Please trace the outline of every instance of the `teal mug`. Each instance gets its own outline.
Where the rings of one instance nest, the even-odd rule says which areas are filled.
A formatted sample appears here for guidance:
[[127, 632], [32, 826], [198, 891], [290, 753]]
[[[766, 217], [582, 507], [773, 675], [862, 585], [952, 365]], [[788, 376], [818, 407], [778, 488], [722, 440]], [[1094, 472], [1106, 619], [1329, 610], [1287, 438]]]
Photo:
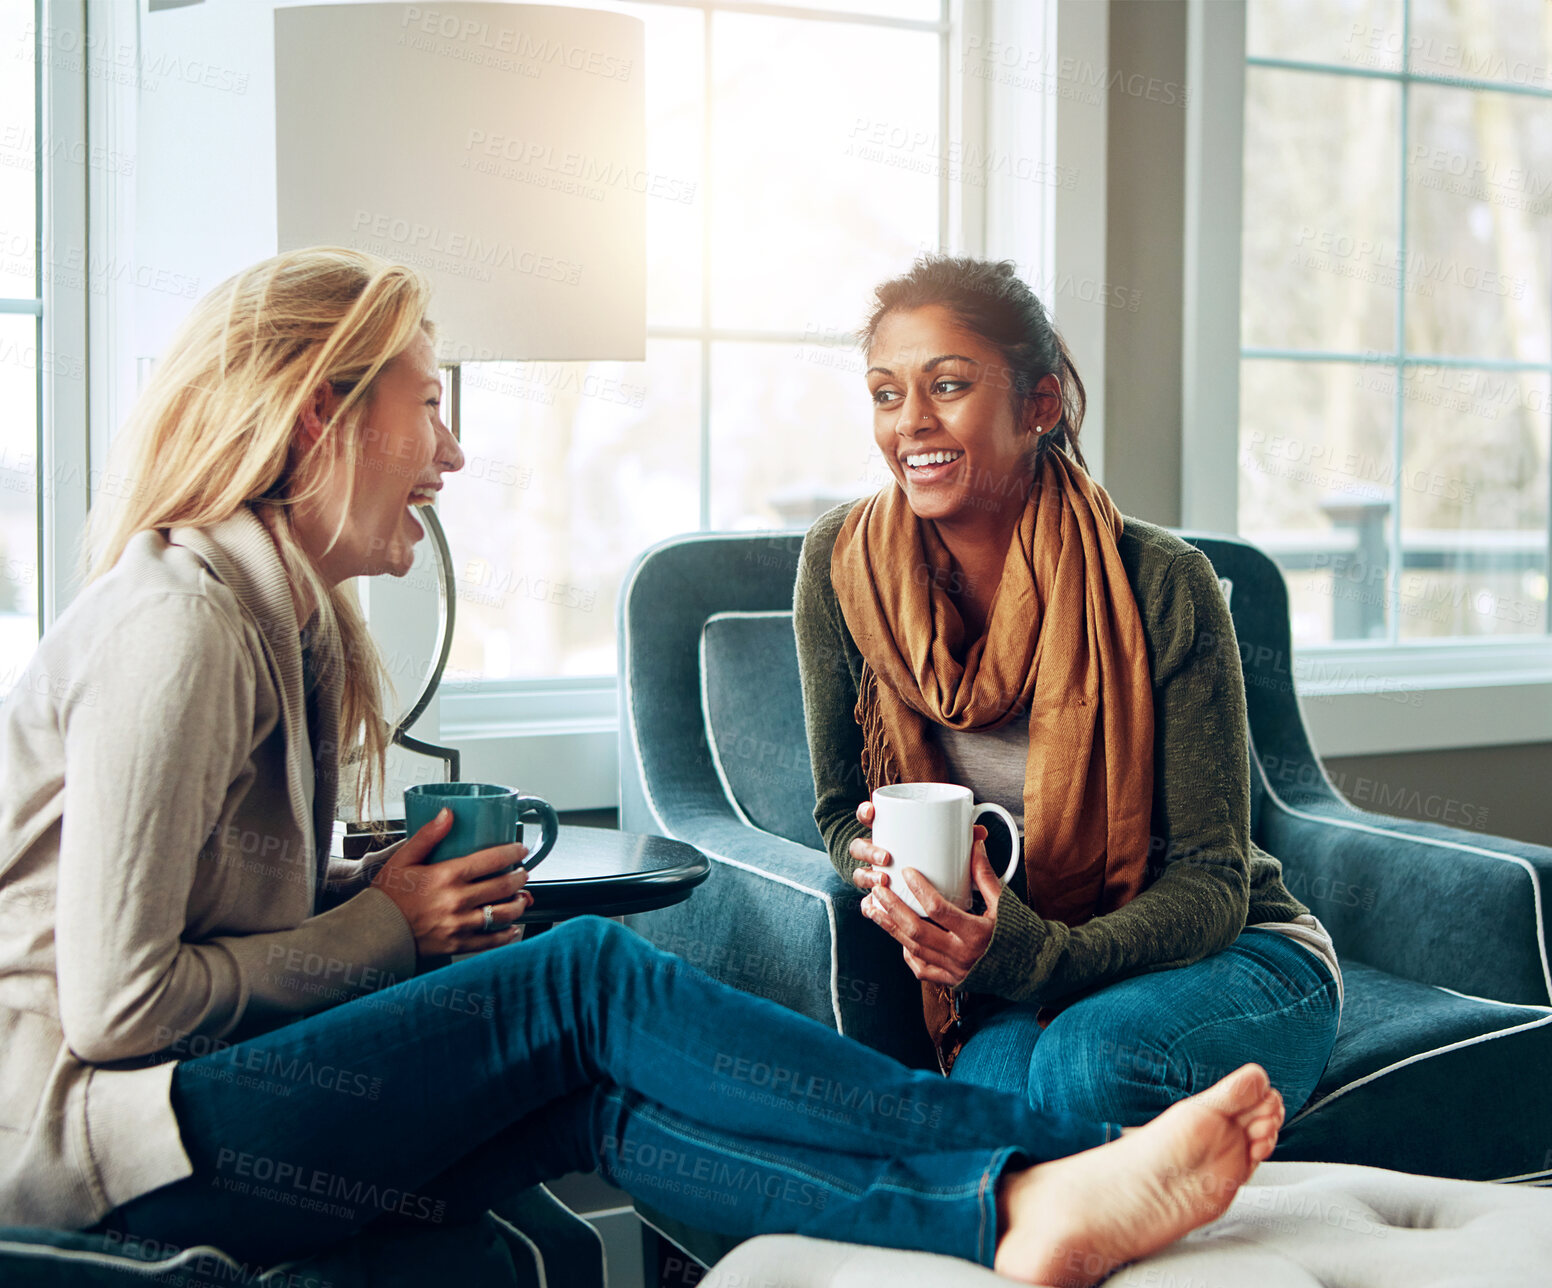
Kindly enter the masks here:
[[439, 862], [517, 840], [522, 819], [535, 816], [541, 821], [542, 837], [539, 847], [520, 866], [530, 872], [553, 849], [558, 833], [558, 819], [554, 808], [540, 797], [520, 794], [515, 789], [495, 784], [470, 782], [441, 782], [416, 785], [405, 790], [406, 835], [411, 835], [435, 818], [444, 806], [453, 812], [452, 828], [427, 857], [427, 862]]

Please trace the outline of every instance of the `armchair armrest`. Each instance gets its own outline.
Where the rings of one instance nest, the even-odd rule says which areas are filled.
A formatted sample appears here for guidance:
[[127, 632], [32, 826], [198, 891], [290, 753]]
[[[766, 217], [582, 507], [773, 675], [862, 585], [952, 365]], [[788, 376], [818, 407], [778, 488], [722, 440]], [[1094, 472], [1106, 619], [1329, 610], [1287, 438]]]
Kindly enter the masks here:
[[1329, 928], [1340, 957], [1361, 961], [1398, 976], [1504, 1002], [1538, 1005], [1552, 1004], [1547, 892], [1552, 889], [1552, 849], [1433, 823], [1402, 819], [1358, 810], [1331, 790], [1282, 790], [1261, 765], [1265, 797], [1261, 805], [1260, 840], [1283, 863], [1288, 887]]
[[627, 919], [627, 923], [656, 945], [681, 957], [727, 984], [777, 1002], [915, 1067], [936, 1067], [921, 1016], [919, 986], [905, 966], [896, 943], [858, 911], [862, 893], [842, 880], [822, 852], [756, 829], [727, 814], [678, 820], [671, 834], [701, 849], [712, 860], [712, 874], [687, 902]]
[[[714, 617], [781, 619], [789, 612], [802, 537], [790, 532], [760, 534], [698, 534], [670, 539], [639, 557], [621, 589], [618, 632], [621, 682], [620, 823], [624, 829], [668, 836], [699, 847], [712, 862], [712, 874], [685, 903], [627, 919], [640, 934], [733, 986], [769, 998], [906, 1062], [937, 1068], [921, 1016], [919, 986], [905, 965], [896, 942], [859, 913], [861, 893], [841, 880], [822, 851], [757, 827], [740, 808], [708, 726], [702, 642], [704, 627]], [[772, 647], [761, 656], [757, 770], [792, 776], [805, 800], [811, 792], [795, 648], [787, 621], [786, 653]]]

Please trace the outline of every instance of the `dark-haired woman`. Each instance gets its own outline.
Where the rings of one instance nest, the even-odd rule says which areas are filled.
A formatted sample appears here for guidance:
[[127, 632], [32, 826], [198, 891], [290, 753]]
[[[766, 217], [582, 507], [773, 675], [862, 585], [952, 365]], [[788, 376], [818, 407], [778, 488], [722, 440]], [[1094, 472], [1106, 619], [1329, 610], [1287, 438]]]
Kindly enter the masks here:
[[[1280, 864], [1251, 841], [1245, 700], [1231, 617], [1210, 563], [1198, 550], [1160, 528], [1123, 516], [1087, 472], [1077, 443], [1085, 396], [1069, 355], [1038, 300], [1008, 265], [934, 256], [881, 287], [863, 335], [876, 440], [893, 478], [877, 495], [827, 513], [807, 534], [794, 602], [820, 829], [834, 865], [864, 892], [863, 912], [897, 939], [923, 991], [924, 1018], [946, 1073], [1027, 1097], [1033, 1107], [1137, 1125], [1249, 1059], [1262, 1064], [1292, 1109], [1314, 1090], [1335, 1042], [1342, 982], [1329, 935], [1283, 885]], [[972, 871], [985, 911], [961, 911], [869, 839], [873, 813], [866, 790], [901, 781], [954, 781], [1007, 808], [1020, 823], [1022, 862], [1009, 888], [1000, 889], [978, 827]], [[904, 881], [931, 915], [920, 918], [897, 894]]]
[[[382, 675], [345, 582], [356, 576], [406, 573], [423, 530], [411, 510], [430, 501], [464, 456], [443, 421], [426, 281], [412, 270], [352, 251], [316, 247], [267, 260], [221, 285], [194, 310], [119, 441], [139, 486], [96, 520], [91, 582], [45, 634], [27, 674], [0, 707], [0, 1224], [103, 1230], [185, 1248], [210, 1243], [262, 1266], [310, 1253], [376, 1222], [470, 1220], [517, 1187], [587, 1169], [689, 1221], [733, 1234], [788, 1231], [960, 1255], [1029, 1282], [1089, 1282], [1216, 1216], [1274, 1144], [1283, 1109], [1263, 1070], [1248, 1067], [1137, 1133], [1032, 1111], [1023, 1102], [912, 1070], [770, 1002], [725, 987], [613, 922], [581, 917], [527, 943], [516, 942], [516, 916], [532, 903], [517, 844], [428, 864], [452, 820], [445, 814], [360, 866], [327, 860], [342, 745], [380, 776], [385, 738]], [[447, 953], [465, 958], [426, 975], [419, 968]]]

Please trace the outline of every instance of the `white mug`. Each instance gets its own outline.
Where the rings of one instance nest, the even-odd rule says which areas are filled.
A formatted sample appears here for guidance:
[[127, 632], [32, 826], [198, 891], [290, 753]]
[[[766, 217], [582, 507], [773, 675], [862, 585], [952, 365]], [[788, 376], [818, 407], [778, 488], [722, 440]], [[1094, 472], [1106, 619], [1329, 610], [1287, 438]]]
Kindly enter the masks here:
[[947, 783], [906, 783], [878, 788], [871, 796], [875, 811], [871, 841], [892, 855], [890, 888], [919, 915], [927, 915], [904, 878], [904, 868], [916, 868], [949, 902], [966, 911], [971, 905], [972, 826], [986, 813], [995, 813], [1006, 823], [1012, 840], [1009, 862], [998, 880], [1006, 887], [1021, 858], [1018, 829], [1007, 809], [992, 803], [975, 804], [970, 788]]

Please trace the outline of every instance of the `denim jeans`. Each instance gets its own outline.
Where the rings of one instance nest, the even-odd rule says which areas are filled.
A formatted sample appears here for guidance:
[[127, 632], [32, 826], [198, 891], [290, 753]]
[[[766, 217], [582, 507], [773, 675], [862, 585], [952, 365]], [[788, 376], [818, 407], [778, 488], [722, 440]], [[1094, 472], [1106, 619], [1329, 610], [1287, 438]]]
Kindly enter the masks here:
[[214, 1242], [238, 1258], [263, 1264], [304, 1255], [382, 1219], [434, 1222], [472, 1219], [507, 1193], [575, 1171], [592, 1171], [676, 1217], [725, 1234], [788, 1232], [944, 1253], [990, 1265], [997, 1241], [995, 1183], [1006, 1168], [1067, 1155], [1114, 1138], [1120, 1128], [1036, 1111], [1017, 1100], [905, 1067], [781, 1006], [728, 988], [613, 922], [583, 917], [526, 942], [495, 949], [176, 1067], [172, 1102], [194, 1174], [114, 1209], [100, 1227], [183, 1246]]
[[1033, 1005], [1014, 1005], [990, 1014], [964, 1045], [952, 1069], [952, 1079], [1020, 1096], [1036, 1109], [1134, 1126], [1150, 1120], [1174, 1102], [1201, 1090], [1246, 1062], [1260, 1063], [1283, 1096], [1290, 1118], [1313, 1093], [1334, 1046], [1338, 1020], [1337, 986], [1328, 968], [1308, 950], [1280, 933], [1248, 927], [1231, 947], [1188, 966], [1140, 975], [1109, 985], [1059, 1012], [1042, 1032]]

